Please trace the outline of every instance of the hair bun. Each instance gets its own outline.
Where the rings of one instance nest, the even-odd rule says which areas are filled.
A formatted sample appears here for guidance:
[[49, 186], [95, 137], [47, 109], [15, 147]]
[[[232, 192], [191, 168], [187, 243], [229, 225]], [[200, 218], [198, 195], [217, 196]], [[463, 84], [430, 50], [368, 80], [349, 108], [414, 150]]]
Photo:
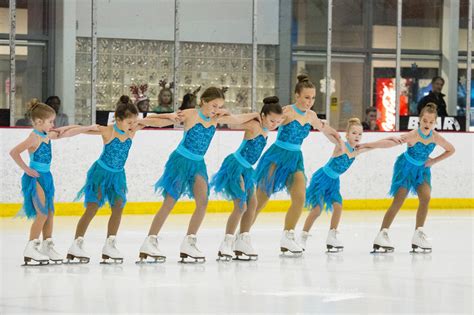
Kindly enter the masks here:
[[35, 98], [31, 99], [28, 103], [28, 111], [30, 112], [34, 110], [40, 103], [39, 99]]
[[434, 109], [432, 110], [437, 110], [437, 104], [433, 103], [434, 102], [430, 102], [425, 105], [425, 106]]
[[222, 87], [221, 90], [224, 95], [227, 91], [228, 91], [229, 87]]
[[351, 118], [348, 120], [349, 125], [350, 124], [361, 124], [361, 122], [359, 118], [355, 117]]
[[263, 103], [266, 104], [278, 104], [279, 102], [279, 98], [276, 96], [268, 96], [270, 97], [266, 97], [263, 99]]
[[119, 100], [119, 102], [126, 104], [130, 103], [131, 101], [130, 97], [126, 95], [122, 95]]
[[306, 74], [301, 74], [297, 76], [298, 82], [309, 82], [310, 80], [309, 81], [309, 76]]

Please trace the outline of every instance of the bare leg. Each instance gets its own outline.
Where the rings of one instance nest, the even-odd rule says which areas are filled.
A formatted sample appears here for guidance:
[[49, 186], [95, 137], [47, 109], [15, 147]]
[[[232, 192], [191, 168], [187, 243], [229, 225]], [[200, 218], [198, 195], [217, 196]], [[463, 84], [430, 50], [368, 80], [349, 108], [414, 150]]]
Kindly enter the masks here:
[[165, 198], [162, 205], [159, 210], [155, 215], [149, 230], [148, 235], [157, 235], [160, 231], [166, 219], [171, 211], [174, 207], [177, 201], [168, 194]]
[[290, 189], [291, 204], [289, 209], [286, 215], [285, 220], [284, 230], [294, 230], [301, 214], [305, 203], [306, 183], [304, 175], [302, 172], [295, 173], [292, 185]]
[[48, 214], [47, 219], [43, 227], [42, 232], [43, 236], [43, 240], [45, 240], [52, 237], [53, 228], [54, 214], [52, 211], [49, 211]]
[[88, 203], [86, 209], [84, 213], [81, 217], [78, 223], [76, 228], [75, 239], [79, 237], [83, 237], [85, 234], [90, 223], [95, 216], [99, 207], [97, 203]]
[[416, 217], [416, 228], [421, 227], [423, 227], [428, 213], [428, 208], [430, 200], [431, 192], [431, 188], [426, 182], [418, 187], [417, 191], [419, 202], [419, 204]]
[[318, 206], [316, 206], [310, 211], [305, 221], [304, 228], [303, 226], [303, 231], [308, 232], [309, 232], [313, 225], [316, 219], [320, 216], [321, 212], [321, 208]]
[[342, 214], [342, 205], [338, 203], [333, 203], [333, 211], [331, 220], [330, 229], [335, 229], [337, 230]]
[[196, 207], [188, 226], [187, 235], [197, 234], [200, 226], [204, 218], [206, 212], [208, 201], [208, 186], [204, 178], [200, 176], [196, 176], [195, 183], [194, 182], [193, 193], [195, 198]]
[[[269, 200], [270, 196], [267, 195], [264, 191], [259, 188], [257, 188], [256, 196], [257, 198], [257, 204], [253, 222], [254, 223], [257, 217], [263, 208], [265, 207]], [[271, 177], [275, 171], [276, 165], [272, 164], [269, 171], [268, 177]]]
[[400, 188], [395, 195], [391, 205], [390, 206], [385, 214], [382, 224], [381, 229], [387, 228], [388, 229], [391, 225], [396, 215], [402, 206], [406, 198], [408, 193], [407, 189], [403, 188]]
[[[233, 200], [234, 206], [234, 208], [231, 214], [228, 219], [226, 226], [226, 234], [234, 234], [236, 230], [243, 213], [247, 210], [247, 200], [243, 201], [243, 204], [241, 208], [240, 206], [241, 200], [237, 199]], [[244, 181], [242, 177], [241, 176], [240, 182], [240, 186], [243, 191], [245, 188]]]
[[120, 225], [123, 211], [123, 204], [121, 200], [117, 201], [116, 201], [115, 205], [112, 208], [112, 213], [109, 219], [108, 224], [107, 237], [111, 236], [112, 235], [117, 235], [118, 230]]
[[[43, 214], [39, 209], [39, 206], [33, 202], [36, 212], [36, 217], [33, 222], [30, 229], [30, 236], [29, 240], [39, 239], [40, 235], [47, 220], [48, 216]], [[46, 203], [46, 199], [44, 191], [38, 182], [36, 185], [37, 193], [39, 200], [39, 202], [43, 205], [47, 204]]]
[[251, 197], [249, 199], [247, 207], [247, 210], [243, 215], [240, 222], [240, 233], [242, 233], [249, 232], [252, 225], [254, 221], [255, 213], [257, 205], [257, 198], [255, 193], [253, 193]]

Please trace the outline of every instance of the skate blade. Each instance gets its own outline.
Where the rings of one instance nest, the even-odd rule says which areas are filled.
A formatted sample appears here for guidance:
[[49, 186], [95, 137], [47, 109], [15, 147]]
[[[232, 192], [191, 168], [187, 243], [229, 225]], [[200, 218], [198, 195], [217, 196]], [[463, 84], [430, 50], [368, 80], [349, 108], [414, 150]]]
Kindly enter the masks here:
[[54, 260], [50, 259], [51, 262], [53, 262], [52, 265], [62, 265], [64, 262], [65, 261], [61, 259], [59, 260]]
[[327, 249], [326, 253], [336, 253], [343, 252], [344, 247], [342, 246], [334, 247], [336, 246], [327, 245]]
[[[139, 256], [139, 260], [134, 263], [139, 264], [152, 264], [163, 263], [166, 261], [166, 257], [164, 256], [152, 256], [145, 253], [140, 253]], [[151, 260], [147, 259], [149, 258], [153, 259]]]
[[258, 259], [258, 255], [248, 255], [240, 251], [234, 251], [236, 257], [232, 259], [238, 261], [257, 261]]
[[66, 261], [62, 263], [67, 264], [86, 264], [90, 262], [90, 258], [86, 257], [80, 257], [74, 256], [70, 254], [67, 254]]
[[218, 254], [218, 258], [217, 256], [216, 261], [228, 262], [232, 261], [232, 258], [234, 258], [230, 255], [223, 255], [219, 250]]
[[102, 262], [99, 263], [102, 264], [111, 265], [118, 264], [123, 264], [123, 258], [114, 258], [107, 255], [102, 255]]
[[28, 257], [24, 257], [24, 264], [20, 265], [23, 266], [44, 266], [49, 265], [49, 260], [36, 260], [32, 258]]
[[180, 256], [181, 260], [177, 262], [187, 264], [201, 264], [205, 262], [206, 261], [205, 257], [193, 257], [188, 255], [184, 253], [180, 253]]
[[369, 253], [374, 254], [379, 254], [379, 253], [383, 254], [388, 253], [392, 253], [394, 252], [394, 248], [392, 247], [385, 247], [375, 244], [373, 246], [373, 250]]
[[303, 255], [303, 251], [290, 251], [289, 249], [282, 247], [280, 248], [281, 252], [280, 257], [291, 258], [298, 258], [302, 256]]
[[432, 253], [432, 248], [423, 248], [416, 245], [412, 244], [412, 250], [408, 253], [415, 254], [428, 254]]

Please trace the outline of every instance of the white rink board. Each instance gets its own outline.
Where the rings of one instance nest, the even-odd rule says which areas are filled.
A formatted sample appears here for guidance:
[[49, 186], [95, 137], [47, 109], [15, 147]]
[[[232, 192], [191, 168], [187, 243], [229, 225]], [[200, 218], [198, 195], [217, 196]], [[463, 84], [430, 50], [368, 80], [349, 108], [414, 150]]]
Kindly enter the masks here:
[[[182, 130], [146, 130], [139, 132], [134, 140], [126, 166], [129, 190], [128, 200], [136, 202], [161, 201], [162, 197], [154, 193], [153, 186], [162, 173], [168, 156], [175, 149], [182, 137]], [[102, 141], [100, 136], [80, 135], [73, 138], [53, 141], [53, 153], [52, 172], [55, 179], [57, 202], [71, 202], [84, 183], [87, 170], [100, 155], [102, 148]], [[375, 199], [388, 198], [388, 193], [393, 164], [398, 154], [405, 150], [405, 145], [389, 149], [372, 151], [359, 156], [347, 173], [341, 177], [341, 193], [345, 199]], [[456, 149], [455, 155], [433, 167], [432, 174], [433, 198], [474, 198], [473, 185], [473, 147], [474, 133], [443, 133], [443, 136], [453, 143]], [[8, 129], [0, 129], [1, 163], [0, 167], [2, 188], [0, 192], [0, 203], [20, 203], [22, 200], [20, 192], [20, 182], [22, 171], [9, 156], [10, 149], [24, 139], [31, 130], [27, 129]], [[243, 137], [243, 131], [217, 131], [206, 156], [209, 175], [215, 173], [225, 157], [237, 149]], [[333, 145], [320, 132], [312, 132], [302, 145], [307, 177], [326, 163], [332, 153]], [[399, 133], [364, 133], [363, 142], [377, 140], [385, 137], [399, 135]], [[288, 199], [288, 194], [281, 192], [272, 197], [283, 200]], [[275, 139], [277, 132], [271, 132], [266, 150]], [[432, 156], [440, 154], [443, 150], [437, 146]], [[211, 200], [219, 199], [211, 193]], [[22, 156], [27, 160], [28, 154]]]

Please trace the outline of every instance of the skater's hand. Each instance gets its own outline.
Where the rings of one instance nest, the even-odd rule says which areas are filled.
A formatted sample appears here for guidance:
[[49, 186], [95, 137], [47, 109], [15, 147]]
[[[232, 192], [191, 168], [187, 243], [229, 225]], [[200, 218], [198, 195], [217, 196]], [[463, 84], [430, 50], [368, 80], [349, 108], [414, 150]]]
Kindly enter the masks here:
[[433, 166], [436, 162], [434, 159], [430, 158], [429, 158], [425, 164], [425, 167], [429, 167]]
[[31, 167], [27, 167], [25, 170], [25, 172], [28, 176], [36, 178], [40, 177], [39, 173], [35, 170], [30, 168]]
[[178, 110], [176, 113], [177, 118], [177, 122], [183, 122], [185, 118], [184, 112], [182, 110]]
[[357, 144], [355, 147], [356, 150], [360, 150], [370, 148], [370, 146], [368, 144], [364, 143], [362, 144]]

